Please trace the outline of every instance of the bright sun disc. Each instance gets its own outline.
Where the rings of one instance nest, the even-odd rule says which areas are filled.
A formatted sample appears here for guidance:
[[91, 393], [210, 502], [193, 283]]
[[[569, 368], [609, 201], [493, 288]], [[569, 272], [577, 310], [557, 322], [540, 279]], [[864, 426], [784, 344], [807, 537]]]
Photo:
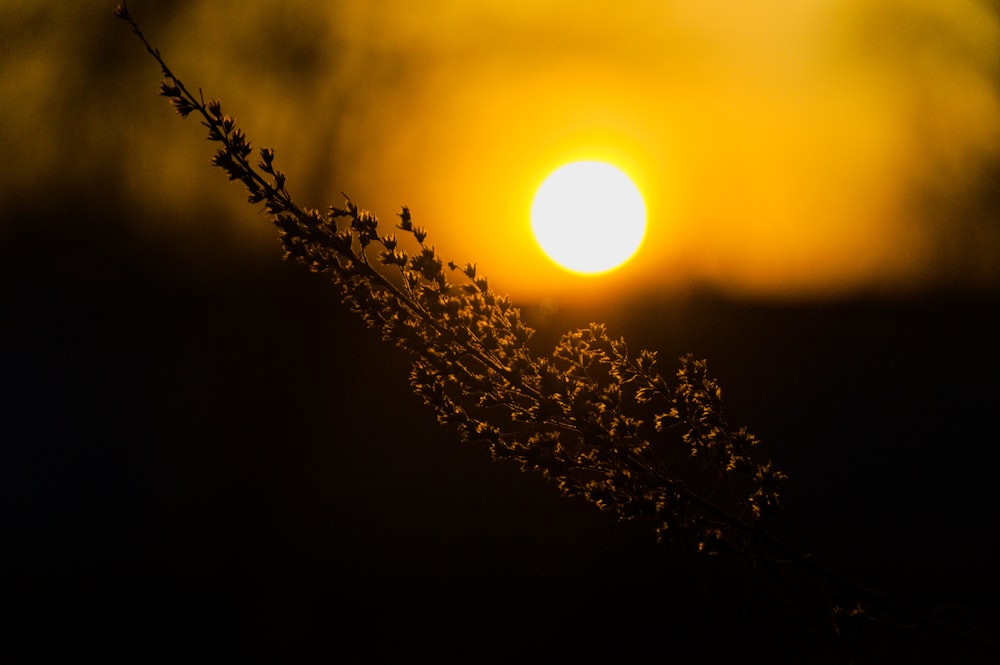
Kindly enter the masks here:
[[638, 189], [625, 173], [610, 164], [594, 161], [582, 161], [568, 164], [554, 171], [537, 190], [531, 210], [531, 226], [536, 240], [548, 257], [562, 267], [573, 272], [588, 274], [602, 273], [618, 267], [630, 259], [642, 243], [646, 228], [646, 211], [644, 201]]

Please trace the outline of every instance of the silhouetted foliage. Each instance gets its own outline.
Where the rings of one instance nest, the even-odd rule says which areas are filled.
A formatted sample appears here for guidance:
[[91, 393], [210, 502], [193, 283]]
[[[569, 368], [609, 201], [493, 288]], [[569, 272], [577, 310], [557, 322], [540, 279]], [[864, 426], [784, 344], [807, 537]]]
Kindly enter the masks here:
[[425, 229], [415, 224], [409, 208], [403, 207], [392, 230], [385, 230], [375, 215], [348, 199], [323, 211], [298, 206], [293, 200], [271, 147], [256, 150], [219, 101], [193, 95], [145, 38], [123, 3], [114, 13], [127, 22], [161, 67], [164, 78], [159, 90], [182, 118], [196, 114], [218, 148], [211, 163], [247, 189], [249, 203], [262, 205], [275, 224], [285, 256], [331, 278], [345, 303], [385, 339], [408, 351], [413, 357], [409, 378], [413, 390], [436, 412], [439, 422], [456, 428], [464, 440], [487, 441], [494, 459], [511, 461], [554, 482], [564, 495], [581, 497], [624, 520], [646, 520], [660, 537], [710, 555], [724, 553], [756, 567], [790, 569], [819, 582], [833, 635], [849, 624], [876, 624], [902, 629], [911, 616], [879, 595], [818, 565], [810, 555], [776, 537], [772, 525], [780, 523], [780, 487], [786, 476], [758, 454], [759, 442], [747, 429], [728, 425], [723, 413], [723, 391], [703, 360], [684, 355], [673, 375], [664, 376], [655, 351], [633, 350], [597, 323], [564, 334], [550, 354], [540, 354], [530, 346], [533, 334], [508, 296], [496, 294], [474, 263], [457, 264], [440, 258]]

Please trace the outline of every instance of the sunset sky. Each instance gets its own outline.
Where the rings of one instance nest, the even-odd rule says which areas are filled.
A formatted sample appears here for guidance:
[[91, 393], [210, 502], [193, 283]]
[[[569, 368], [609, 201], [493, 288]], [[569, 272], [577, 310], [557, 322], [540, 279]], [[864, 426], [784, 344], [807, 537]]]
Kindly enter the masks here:
[[[904, 294], [955, 286], [965, 289], [993, 288], [1000, 280], [1000, 237], [994, 177], [1000, 142], [1000, 21], [994, 8], [977, 0], [755, 2], [752, 6], [712, 0], [697, 2], [439, 2], [431, 8], [408, 2], [292, 2], [137, 3], [135, 10], [177, 74], [224, 101], [258, 145], [274, 146], [301, 204], [321, 208], [339, 201], [342, 190], [387, 221], [406, 203], [449, 259], [477, 261], [502, 289], [522, 298], [570, 299], [609, 290], [676, 292], [705, 287], [740, 296], [814, 298], [873, 292]], [[210, 200], [232, 219], [231, 242], [260, 245], [260, 225], [247, 224], [240, 194], [221, 192], [213, 179], [188, 177], [194, 158], [209, 153], [195, 130], [166, 129], [158, 100], [125, 94], [148, 88], [156, 66], [100, 19], [99, 3], [8, 3], [2, 80], [4, 105], [5, 181], [14, 192], [51, 174], [121, 168], [120, 190], [164, 221], [141, 231], [183, 245], [191, 231], [190, 212]], [[627, 269], [599, 281], [567, 275], [545, 259], [530, 236], [528, 214], [533, 194], [548, 173], [569, 160], [609, 159], [630, 173], [646, 196], [651, 227], [646, 244]], [[96, 68], [106, 70], [98, 89], [92, 85]]]
[[[1000, 291], [1000, 9], [987, 0], [502, 1], [131, 1], [130, 11], [177, 76], [234, 115], [255, 146], [272, 146], [298, 204], [323, 209], [347, 196], [391, 225], [404, 204], [446, 260], [471, 261], [524, 310], [543, 355], [564, 331], [600, 319], [635, 348], [657, 349], [668, 376], [682, 352], [706, 357], [725, 390], [732, 420], [757, 433], [789, 476], [788, 510], [819, 550], [903, 594], [987, 607], [1000, 589], [991, 573], [1000, 554], [991, 525], [1000, 499], [994, 473]], [[239, 646], [314, 640], [348, 606], [344, 631], [414, 622], [436, 639], [433, 610], [471, 634], [505, 643], [476, 617], [541, 635], [552, 626], [586, 637], [594, 616], [618, 612], [604, 637], [611, 644], [635, 627], [621, 612], [655, 595], [676, 600], [637, 621], [653, 635], [713, 635], [716, 621], [746, 638], [767, 621], [738, 628], [743, 586], [716, 598], [687, 573], [690, 559], [658, 550], [641, 528], [623, 527], [515, 468], [491, 462], [487, 451], [438, 426], [407, 386], [407, 359], [344, 311], [329, 283], [281, 259], [274, 228], [209, 161], [213, 150], [194, 117], [181, 121], [157, 92], [159, 69], [106, 1], [0, 0], [0, 264], [3, 489], [17, 565], [7, 569], [20, 613], [12, 629], [41, 654], [115, 653], [108, 625], [121, 625], [147, 655], [170, 632]], [[561, 270], [537, 248], [530, 231], [531, 200], [548, 173], [573, 160], [606, 160], [628, 173], [644, 197], [650, 226], [634, 259], [613, 272], [589, 277]]]

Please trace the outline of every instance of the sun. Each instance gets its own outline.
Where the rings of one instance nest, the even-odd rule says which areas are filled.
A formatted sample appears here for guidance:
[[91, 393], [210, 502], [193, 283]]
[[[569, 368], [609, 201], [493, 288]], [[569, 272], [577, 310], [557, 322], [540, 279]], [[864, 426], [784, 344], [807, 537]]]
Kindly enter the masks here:
[[646, 232], [646, 208], [642, 195], [629, 177], [617, 167], [601, 161], [579, 161], [562, 166], [551, 174], [538, 189], [531, 208], [531, 226], [535, 239], [548, 257], [564, 269], [580, 274], [599, 274], [615, 269], [629, 260], [640, 247]]

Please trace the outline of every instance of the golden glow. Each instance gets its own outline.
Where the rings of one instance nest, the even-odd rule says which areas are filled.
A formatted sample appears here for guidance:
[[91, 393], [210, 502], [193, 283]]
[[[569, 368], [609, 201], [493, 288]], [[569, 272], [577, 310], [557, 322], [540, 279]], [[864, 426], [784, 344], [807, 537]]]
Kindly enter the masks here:
[[[378, 214], [388, 228], [404, 203], [445, 259], [476, 262], [497, 289], [523, 300], [585, 298], [635, 289], [682, 291], [705, 286], [754, 297], [817, 297], [931, 287], [942, 274], [953, 283], [1000, 284], [1000, 205], [991, 185], [1000, 157], [1000, 25], [992, 0], [786, 0], [662, 2], [643, 0], [493, 0], [434, 2], [433, 12], [412, 1], [221, 0], [213, 3], [182, 3], [145, 24], [147, 33], [186, 83], [224, 101], [257, 146], [272, 146], [298, 203], [318, 208], [341, 203], [340, 191]], [[5, 16], [11, 58], [0, 59], [0, 96], [19, 100], [0, 109], [0, 141], [9, 157], [0, 164], [0, 179], [15, 193], [64, 173], [69, 185], [94, 172], [113, 173], [134, 206], [148, 205], [141, 230], [197, 248], [207, 222], [221, 226], [230, 248], [242, 237], [265, 257], [273, 251], [272, 229], [247, 212], [245, 197], [197, 160], [210, 154], [197, 128], [174, 123], [161, 98], [140, 93], [148, 88], [149, 64], [115, 21], [93, 22], [83, 4], [15, 2]], [[556, 266], [534, 242], [529, 212], [540, 182], [567, 161], [604, 161], [629, 173], [646, 200], [647, 228], [641, 251], [620, 268], [591, 281]], [[93, 59], [68, 58], [65, 53], [105, 53], [92, 47], [110, 40], [130, 50], [102, 87], [92, 85]]]
[[550, 175], [537, 191], [531, 210], [531, 224], [535, 239], [548, 256], [557, 264], [570, 271], [585, 274], [596, 274], [615, 269], [630, 259], [641, 245], [646, 230], [646, 209], [641, 193], [627, 175], [615, 166], [600, 161], [580, 161], [563, 166]]

